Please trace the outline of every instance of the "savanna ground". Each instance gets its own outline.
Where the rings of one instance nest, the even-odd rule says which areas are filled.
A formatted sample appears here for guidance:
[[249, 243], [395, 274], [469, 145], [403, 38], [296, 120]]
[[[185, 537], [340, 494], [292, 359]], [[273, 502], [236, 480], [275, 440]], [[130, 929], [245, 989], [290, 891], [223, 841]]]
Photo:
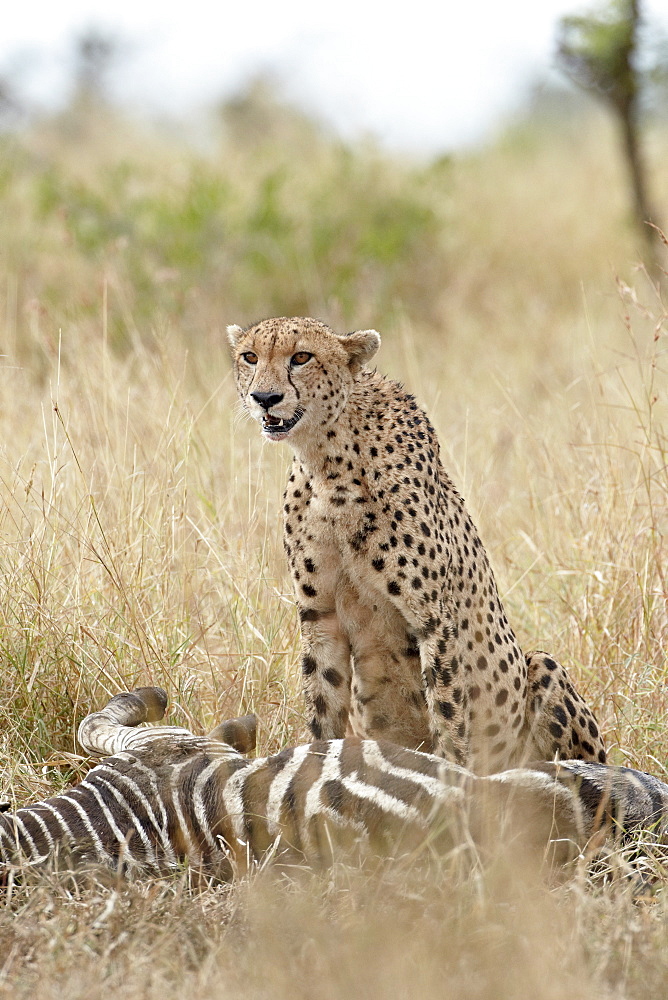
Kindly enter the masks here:
[[[668, 446], [665, 434], [667, 322], [660, 290], [640, 264], [640, 241], [628, 222], [626, 180], [608, 124], [595, 118], [521, 123], [485, 150], [418, 165], [381, 154], [370, 145], [347, 147], [257, 95], [226, 109], [224, 129], [210, 131], [206, 150], [196, 151], [102, 112], [70, 114], [1, 139], [0, 160], [0, 684], [1, 794], [17, 804], [48, 795], [86, 772], [73, 740], [78, 720], [118, 690], [155, 682], [169, 690], [172, 721], [203, 731], [224, 717], [255, 710], [261, 721], [260, 752], [272, 751], [305, 738], [298, 666], [298, 629], [280, 538], [280, 507], [288, 450], [266, 444], [238, 411], [225, 344], [224, 326], [279, 314], [315, 314], [340, 330], [376, 326], [384, 337], [377, 365], [406, 384], [428, 410], [439, 432], [445, 465], [466, 497], [488, 548], [512, 622], [525, 648], [544, 647], [568, 664], [602, 724], [612, 758], [666, 777]], [[638, 902], [621, 858], [610, 858], [610, 880], [578, 863], [565, 884], [524, 878], [502, 863], [486, 868], [451, 857], [427, 872], [393, 865], [372, 874], [345, 869], [277, 880], [265, 869], [227, 888], [190, 892], [186, 873], [170, 880], [79, 886], [47, 880], [19, 889], [0, 909], [0, 995], [91, 998], [115, 987], [133, 997], [320, 997], [597, 998], [668, 996], [668, 884], [660, 861], [652, 861], [653, 893]], [[668, 214], [667, 134], [646, 137], [654, 197]]]

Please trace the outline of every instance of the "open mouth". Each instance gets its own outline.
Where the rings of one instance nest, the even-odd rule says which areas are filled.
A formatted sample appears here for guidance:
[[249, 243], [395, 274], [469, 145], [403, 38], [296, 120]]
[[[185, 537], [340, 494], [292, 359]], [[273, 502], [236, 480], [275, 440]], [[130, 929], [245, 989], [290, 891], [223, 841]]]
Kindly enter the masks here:
[[303, 414], [303, 410], [297, 410], [292, 418], [281, 418], [267, 413], [262, 416], [262, 430], [269, 438], [278, 439], [288, 434], [301, 418]]

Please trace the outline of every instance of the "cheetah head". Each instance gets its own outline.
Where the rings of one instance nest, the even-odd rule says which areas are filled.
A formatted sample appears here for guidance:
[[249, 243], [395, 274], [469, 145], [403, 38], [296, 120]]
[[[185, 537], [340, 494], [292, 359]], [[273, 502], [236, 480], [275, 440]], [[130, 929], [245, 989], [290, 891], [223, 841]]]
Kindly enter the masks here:
[[380, 344], [380, 336], [374, 330], [361, 331], [341, 336], [322, 323], [313, 319], [296, 317], [267, 319], [245, 330], [238, 326], [228, 326], [228, 336], [233, 351], [236, 386], [245, 408], [261, 425], [263, 436], [274, 442], [289, 440], [295, 445], [314, 436], [337, 420], [344, 407], [361, 366], [373, 356]]

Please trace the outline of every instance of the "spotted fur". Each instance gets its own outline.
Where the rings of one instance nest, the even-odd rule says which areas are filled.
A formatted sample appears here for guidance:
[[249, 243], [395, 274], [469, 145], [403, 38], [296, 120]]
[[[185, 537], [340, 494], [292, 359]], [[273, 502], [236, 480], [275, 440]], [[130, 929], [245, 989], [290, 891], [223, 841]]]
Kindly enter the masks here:
[[441, 855], [459, 844], [474, 845], [479, 854], [502, 846], [562, 862], [606, 836], [651, 827], [658, 840], [668, 835], [668, 786], [650, 776], [624, 768], [572, 761], [480, 777], [440, 758], [381, 741], [352, 738], [316, 742], [252, 760], [242, 755], [254, 744], [254, 717], [227, 721], [206, 738], [175, 727], [135, 728], [140, 721], [161, 717], [167, 699], [160, 689], [146, 688], [116, 697], [101, 711], [83, 720], [78, 735], [87, 752], [112, 754], [92, 769], [80, 784], [49, 800], [0, 814], [0, 885], [8, 886], [17, 873], [44, 866], [68, 870], [97, 864], [116, 870], [161, 874], [177, 870], [187, 861], [194, 872], [224, 880], [269, 856], [281, 862], [327, 865], [336, 857], [392, 856], [423, 849]]
[[246, 330], [229, 327], [238, 392], [248, 412], [260, 422], [265, 439], [288, 442], [295, 453], [284, 502], [284, 539], [301, 622], [304, 689], [311, 732], [317, 738], [382, 737], [407, 747], [432, 751], [484, 774], [528, 760], [562, 758], [606, 761], [597, 722], [559, 662], [541, 651], [524, 655], [506, 616], [485, 549], [461, 498], [442, 467], [436, 434], [424, 412], [401, 385], [364, 366], [380, 345], [375, 330], [340, 336], [318, 321], [302, 318], [265, 320]]

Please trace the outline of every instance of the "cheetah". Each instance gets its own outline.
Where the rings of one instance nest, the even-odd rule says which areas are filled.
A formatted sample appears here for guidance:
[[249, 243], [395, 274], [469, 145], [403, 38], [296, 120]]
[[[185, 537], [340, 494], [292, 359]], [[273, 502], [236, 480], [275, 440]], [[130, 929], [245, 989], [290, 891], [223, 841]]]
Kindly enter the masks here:
[[435, 753], [480, 774], [496, 772], [529, 760], [574, 759], [605, 762], [605, 749], [594, 717], [559, 662], [542, 652], [523, 654], [505, 613], [485, 549], [461, 497], [442, 467], [436, 434], [424, 411], [400, 384], [365, 366], [380, 347], [380, 335], [371, 329], [340, 336], [322, 322], [308, 318], [272, 318], [247, 328], [228, 326], [236, 384], [243, 406], [260, 424], [265, 440], [289, 443], [295, 455], [284, 498], [284, 540], [301, 624], [303, 685], [312, 737], [329, 740], [347, 735], [386, 739], [409, 748]]

